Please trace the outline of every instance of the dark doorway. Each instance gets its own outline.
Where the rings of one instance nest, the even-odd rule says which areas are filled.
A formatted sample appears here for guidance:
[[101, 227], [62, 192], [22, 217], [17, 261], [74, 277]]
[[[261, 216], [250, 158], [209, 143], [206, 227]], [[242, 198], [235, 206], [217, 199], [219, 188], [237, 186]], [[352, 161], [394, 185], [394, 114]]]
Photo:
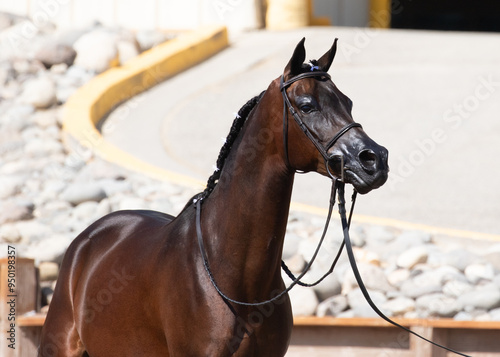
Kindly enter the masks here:
[[445, 30], [462, 31], [500, 31], [500, 0], [479, 0], [475, 1], [467, 0], [392, 0], [392, 9], [391, 28], [418, 29]]

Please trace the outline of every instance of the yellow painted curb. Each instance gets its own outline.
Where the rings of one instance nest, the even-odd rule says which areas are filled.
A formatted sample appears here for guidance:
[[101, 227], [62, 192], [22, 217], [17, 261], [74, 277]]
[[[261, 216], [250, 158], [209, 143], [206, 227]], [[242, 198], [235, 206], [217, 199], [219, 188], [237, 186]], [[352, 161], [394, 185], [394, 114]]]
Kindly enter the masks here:
[[106, 160], [138, 172], [147, 172], [153, 177], [190, 185], [203, 186], [198, 180], [162, 169], [144, 162], [125, 152], [104, 140], [96, 127], [101, 119], [120, 103], [138, 94], [217, 53], [228, 46], [228, 40], [227, 29], [222, 26], [206, 26], [182, 35], [156, 47], [128, 61], [122, 66], [111, 69], [97, 76], [79, 89], [65, 104], [63, 120], [63, 130], [82, 145]]
[[[209, 26], [187, 33], [154, 48], [129, 61], [123, 66], [111, 69], [94, 78], [76, 92], [67, 102], [64, 107], [63, 130], [81, 144], [106, 160], [131, 170], [142, 173], [160, 180], [165, 180], [186, 186], [203, 188], [205, 183], [191, 177], [172, 172], [144, 162], [104, 140], [96, 126], [102, 118], [120, 103], [138, 94], [213, 55], [228, 46], [227, 28], [218, 26]], [[363, 224], [383, 225], [401, 229], [426, 231], [435, 234], [441, 234], [465, 238], [484, 239], [500, 241], [500, 235], [496, 235], [436, 227], [406, 222], [393, 219], [354, 215], [355, 221]], [[311, 214], [326, 216], [328, 210], [308, 205], [292, 202], [292, 209]]]
[[[500, 241], [500, 235], [470, 231], [433, 226], [397, 220], [395, 219], [354, 214], [353, 217], [353, 222], [365, 224], [385, 226], [403, 230], [412, 230], [428, 232], [432, 234], [438, 234], [460, 238], [475, 239], [496, 241]], [[326, 216], [329, 210], [296, 202], [292, 202], [291, 208], [298, 211], [317, 215]]]

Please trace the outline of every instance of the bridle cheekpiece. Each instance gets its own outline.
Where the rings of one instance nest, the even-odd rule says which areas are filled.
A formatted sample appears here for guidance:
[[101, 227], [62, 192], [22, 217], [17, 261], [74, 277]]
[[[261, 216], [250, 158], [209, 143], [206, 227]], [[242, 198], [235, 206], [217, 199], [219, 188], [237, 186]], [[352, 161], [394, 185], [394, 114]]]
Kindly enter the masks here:
[[284, 79], [284, 75], [281, 76], [280, 81], [280, 90], [282, 94], [284, 104], [283, 109], [283, 135], [285, 156], [288, 166], [290, 166], [288, 151], [288, 111], [291, 113], [296, 122], [304, 133], [314, 145], [324, 159], [326, 168], [328, 173], [332, 179], [336, 179], [333, 175], [330, 170], [329, 162], [333, 159], [333, 156], [328, 154], [328, 151], [338, 140], [342, 136], [351, 129], [355, 127], [362, 127], [361, 124], [354, 122], [345, 126], [329, 141], [325, 147], [317, 140], [302, 119], [291, 103], [286, 91], [291, 84], [305, 78], [314, 78], [318, 79], [325, 78], [331, 81], [331, 76], [326, 72], [316, 70], [317, 66], [311, 66], [311, 71], [302, 73], [286, 81]]

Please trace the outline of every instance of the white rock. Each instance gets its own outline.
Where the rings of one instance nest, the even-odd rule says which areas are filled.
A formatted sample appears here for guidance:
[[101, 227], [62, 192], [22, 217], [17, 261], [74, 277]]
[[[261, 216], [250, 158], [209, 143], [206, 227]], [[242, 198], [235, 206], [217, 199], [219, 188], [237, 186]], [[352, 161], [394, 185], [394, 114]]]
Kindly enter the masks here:
[[106, 194], [99, 184], [93, 182], [88, 183], [75, 183], [66, 188], [64, 192], [61, 195], [61, 199], [65, 200], [74, 205], [77, 205], [83, 202], [88, 201], [95, 201], [99, 202], [106, 197]]
[[477, 289], [464, 294], [459, 297], [458, 300], [462, 305], [471, 307], [479, 309], [483, 309], [488, 310], [500, 307], [500, 291], [496, 288], [489, 288], [487, 289]]
[[171, 37], [160, 31], [152, 30], [142, 30], [137, 32], [136, 37], [140, 47], [140, 50], [143, 51], [148, 50], [157, 45], [167, 40]]
[[74, 43], [73, 47], [77, 53], [74, 63], [76, 65], [96, 73], [100, 73], [118, 64], [118, 53], [117, 49], [118, 35], [109, 31], [102, 29], [97, 29], [83, 35]]
[[142, 199], [135, 197], [126, 197], [120, 201], [118, 209], [121, 210], [130, 210], [143, 209], [147, 209], [149, 208], [147, 203]]
[[57, 125], [57, 114], [55, 111], [51, 110], [45, 110], [43, 111], [37, 111], [32, 117], [32, 118], [36, 125], [37, 125], [42, 128], [47, 128], [51, 126]]
[[442, 288], [440, 283], [434, 279], [429, 279], [427, 274], [422, 274], [414, 278], [406, 281], [401, 284], [400, 289], [401, 293], [405, 296], [412, 298], [417, 298], [424, 295], [432, 293], [441, 292]]
[[30, 220], [28, 221], [21, 221], [16, 223], [16, 226], [24, 242], [33, 243], [38, 243], [51, 236], [53, 232], [51, 227], [36, 220]]
[[398, 286], [410, 278], [410, 271], [407, 269], [397, 269], [387, 274], [387, 278], [389, 282], [392, 286]]
[[41, 76], [41, 77], [29, 80], [25, 83], [23, 92], [21, 98], [22, 102], [33, 106], [36, 108], [42, 109], [47, 108], [55, 104], [56, 100], [56, 88], [55, 84], [53, 80], [46, 76]]
[[33, 173], [32, 172], [31, 166], [30, 164], [30, 160], [22, 159], [19, 160], [5, 163], [4, 165], [0, 167], [0, 174], [5, 175], [27, 174]]
[[331, 316], [336, 316], [348, 308], [348, 302], [346, 296], [342, 295], [337, 295], [329, 298], [325, 300], [318, 305], [316, 314], [318, 317]]
[[491, 318], [491, 320], [496, 321], [500, 321], [500, 308], [496, 308], [489, 311]]
[[62, 193], [67, 186], [67, 185], [68, 184], [63, 181], [56, 179], [46, 179], [44, 182], [43, 189], [40, 195], [47, 199], [52, 201], [56, 201], [57, 197]]
[[408, 247], [417, 246], [432, 242], [432, 236], [430, 233], [422, 231], [411, 230], [409, 231], [403, 231], [396, 239], [399, 241], [405, 242], [406, 243]]
[[22, 186], [22, 182], [19, 178], [13, 177], [0, 177], [0, 199], [4, 200], [5, 199], [15, 195], [20, 192], [21, 186]]
[[73, 238], [67, 235], [53, 235], [52, 235], [32, 244], [25, 250], [24, 255], [26, 257], [34, 259], [36, 263], [44, 261], [48, 261], [60, 263], [65, 252], [67, 248], [73, 239]]
[[23, 221], [32, 219], [33, 217], [34, 206], [32, 202], [19, 200], [14, 201], [10, 200], [1, 202], [0, 203], [0, 224], [11, 222]]
[[[369, 289], [374, 290], [381, 291], [385, 292], [394, 291], [395, 289], [388, 281], [383, 270], [379, 267], [372, 264], [360, 263], [358, 265], [358, 269], [365, 286]], [[358, 285], [353, 273], [347, 270], [343, 280], [342, 291], [344, 294], [350, 291]]]
[[51, 67], [50, 72], [54, 74], [63, 74], [67, 71], [69, 66], [65, 63], [58, 63], [60, 64], [56, 64]]
[[56, 93], [57, 101], [60, 103], [66, 103], [69, 98], [76, 92], [78, 88], [73, 86], [59, 86]]
[[473, 284], [477, 284], [481, 279], [488, 280], [493, 280], [495, 274], [494, 267], [490, 264], [471, 264], [466, 267], [464, 272], [467, 279]]
[[461, 321], [469, 321], [474, 320], [474, 316], [472, 313], [463, 311], [459, 311], [453, 318], [454, 320]]
[[47, 281], [56, 280], [58, 276], [59, 272], [59, 266], [57, 263], [53, 262], [40, 262], [38, 266], [39, 272], [40, 281]]
[[466, 282], [459, 280], [451, 280], [446, 283], [443, 287], [443, 293], [449, 296], [457, 298], [462, 295], [471, 291], [474, 289], [474, 286]]
[[366, 235], [367, 236], [366, 241], [371, 244], [375, 241], [377, 242], [376, 244], [389, 242], [395, 239], [395, 235], [394, 234], [391, 230], [386, 227], [382, 226], [370, 226], [365, 229]]
[[21, 241], [21, 236], [19, 232], [19, 231], [15, 225], [11, 223], [12, 224], [3, 224], [0, 228], [0, 239], [5, 242], [10, 243], [17, 243]]
[[306, 264], [301, 255], [297, 254], [287, 259], [283, 259], [283, 260], [291, 272], [296, 274], [294, 275], [296, 275], [303, 271], [304, 268]]
[[360, 263], [364, 263], [371, 264], [376, 266], [380, 266], [381, 262], [380, 255], [375, 252], [360, 248], [354, 247], [353, 249], [356, 260], [356, 262]]
[[397, 260], [397, 265], [402, 268], [409, 269], [413, 268], [413, 267], [418, 264], [427, 262], [428, 253], [428, 249], [424, 246], [417, 246], [407, 250], [400, 254]]
[[498, 272], [500, 272], [500, 252], [498, 251], [493, 251], [495, 252], [490, 252], [488, 253], [484, 256], [485, 260], [491, 264], [495, 269]]
[[354, 247], [363, 247], [366, 243], [366, 233], [363, 227], [359, 226], [351, 226], [350, 231], [349, 229], [351, 241]]
[[317, 297], [313, 290], [311, 289], [300, 286], [295, 286], [289, 293], [290, 298], [293, 312], [293, 316], [309, 316], [314, 315], [319, 302]]
[[462, 271], [464, 271], [467, 266], [476, 262], [478, 258], [475, 254], [466, 249], [460, 248], [448, 252], [444, 255], [443, 260], [439, 263], [442, 264], [449, 265], [454, 267]]
[[500, 289], [500, 274], [498, 275], [496, 275], [492, 282]]
[[94, 218], [98, 219], [112, 212], [112, 209], [110, 201], [107, 197], [99, 202], [97, 207], [94, 213]]
[[303, 239], [297, 235], [293, 233], [288, 233], [288, 231], [285, 237], [283, 251], [282, 258], [285, 260], [291, 258], [297, 254], [298, 252], [299, 247], [300, 243]]
[[415, 300], [405, 297], [396, 297], [398, 298], [391, 299], [385, 302], [382, 306], [383, 310], [390, 311], [392, 315], [403, 315], [407, 313], [415, 310]]
[[128, 41], [123, 40], [119, 40], [117, 43], [117, 47], [120, 65], [124, 64], [129, 60], [135, 57], [140, 53], [139, 49], [135, 43]]
[[[330, 297], [341, 293], [342, 287], [340, 282], [335, 274], [330, 274], [325, 277], [323, 281], [317, 285], [313, 287], [313, 289], [320, 300], [324, 300]], [[321, 270], [313, 268], [307, 275], [306, 281], [311, 283], [315, 282], [324, 276], [326, 271]]]
[[76, 54], [75, 50], [71, 46], [58, 42], [54, 40], [51, 40], [46, 42], [43, 46], [35, 55], [35, 59], [36, 59], [43, 63], [46, 68], [49, 68], [55, 65], [61, 64], [65, 64], [67, 66], [71, 66], [75, 60]]
[[63, 153], [64, 149], [62, 145], [59, 141], [51, 139], [44, 139], [38, 138], [30, 141], [25, 145], [24, 150], [26, 154], [33, 158], [45, 157], [49, 155], [53, 155]]
[[454, 298], [445, 295], [440, 293], [432, 294], [421, 296], [416, 301], [416, 306], [418, 310], [422, 310], [424, 311], [423, 315], [432, 316], [447, 317], [451, 317], [457, 314], [462, 308], [462, 303]]
[[94, 220], [98, 205], [98, 202], [92, 201], [86, 201], [77, 205], [72, 211], [72, 215], [76, 220], [84, 222], [89, 223]]
[[2, 124], [3, 130], [11, 130], [16, 132], [20, 132], [26, 128], [30, 125], [30, 115], [34, 112], [35, 108], [30, 104], [20, 103], [11, 105], [0, 117], [0, 121]]
[[[355, 317], [376, 317], [378, 316], [374, 310], [369, 305], [360, 289], [357, 288], [349, 292], [347, 296], [349, 305], [354, 312]], [[380, 308], [387, 300], [384, 294], [378, 291], [368, 290], [369, 296], [376, 306]], [[390, 311], [382, 310], [387, 316], [391, 316]]]

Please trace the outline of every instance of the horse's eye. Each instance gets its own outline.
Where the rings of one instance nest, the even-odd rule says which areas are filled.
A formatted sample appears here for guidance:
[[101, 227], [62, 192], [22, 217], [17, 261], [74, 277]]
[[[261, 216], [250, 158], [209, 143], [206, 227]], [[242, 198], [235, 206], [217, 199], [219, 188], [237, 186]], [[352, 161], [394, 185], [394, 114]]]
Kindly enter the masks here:
[[305, 104], [301, 106], [300, 109], [303, 113], [307, 114], [313, 111], [314, 111], [314, 107], [312, 105], [308, 104]]

